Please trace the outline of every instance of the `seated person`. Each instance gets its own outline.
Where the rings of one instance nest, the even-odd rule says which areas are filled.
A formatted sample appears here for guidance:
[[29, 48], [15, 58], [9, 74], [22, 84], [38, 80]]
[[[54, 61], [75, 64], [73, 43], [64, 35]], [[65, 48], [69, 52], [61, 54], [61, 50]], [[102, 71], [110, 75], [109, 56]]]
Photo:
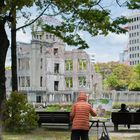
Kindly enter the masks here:
[[126, 108], [126, 104], [121, 104], [121, 109], [117, 112], [129, 112]]
[[[126, 107], [126, 104], [121, 104], [121, 109], [117, 112], [127, 112], [125, 113], [129, 112]], [[128, 130], [130, 128], [130, 124], [127, 124]]]

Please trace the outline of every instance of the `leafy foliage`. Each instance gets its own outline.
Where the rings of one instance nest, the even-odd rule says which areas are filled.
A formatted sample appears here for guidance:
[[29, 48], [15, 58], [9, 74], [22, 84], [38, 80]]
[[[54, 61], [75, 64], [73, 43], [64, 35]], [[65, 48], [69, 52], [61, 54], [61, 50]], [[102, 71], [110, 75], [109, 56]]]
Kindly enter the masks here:
[[[127, 107], [131, 108], [135, 108], [139, 109], [140, 105], [140, 103], [136, 102], [129, 102], [125, 103], [126, 105]], [[122, 103], [123, 103], [125, 102], [113, 102], [113, 107], [111, 108], [116, 109], [120, 109]]]
[[127, 2], [127, 5], [129, 9], [140, 9], [140, 1], [138, 0], [129, 0], [129, 2]]
[[121, 26], [124, 25], [128, 22], [128, 19], [122, 16], [123, 17], [118, 17], [115, 19], [111, 18], [111, 13], [110, 9], [109, 9], [102, 7], [102, 3], [101, 0], [88, 1], [88, 0], [83, 1], [61, 0], [52, 0], [51, 2], [48, 0], [43, 0], [45, 1], [40, 1], [36, 2], [36, 5], [40, 7], [40, 9], [42, 9], [48, 7], [47, 9], [47, 13], [43, 15], [59, 18], [61, 22], [61, 23], [56, 25], [50, 24], [46, 22], [42, 24], [42, 29], [43, 27], [44, 31], [49, 32], [59, 37], [60, 38], [69, 45], [76, 46], [80, 49], [84, 49], [89, 47], [85, 40], [79, 34], [82, 30], [91, 34], [91, 36], [104, 35], [106, 35], [105, 36], [109, 34], [109, 32], [114, 32], [118, 34], [121, 33], [126, 33], [124, 32], [128, 31]]
[[126, 65], [117, 63], [118, 62], [110, 62], [108, 63], [99, 63], [95, 65], [95, 66], [98, 71], [96, 72], [101, 73], [101, 74], [104, 78], [103, 79], [104, 87], [107, 89], [114, 90], [112, 89], [119, 90], [123, 90], [127, 89], [132, 90], [140, 90], [139, 77], [139, 68], [137, 65], [135, 68], [131, 66]]
[[138, 74], [139, 78], [140, 81], [140, 64], [139, 64], [135, 66], [134, 71]]
[[31, 106], [33, 105], [28, 104], [25, 96], [21, 93], [16, 92], [12, 92], [10, 98], [6, 101], [5, 106], [4, 114], [5, 114], [4, 124], [6, 131], [17, 132], [26, 132], [33, 129], [37, 127], [37, 123], [38, 117], [36, 114], [35, 109]]
[[48, 112], [67, 112], [71, 111], [71, 106], [73, 105], [69, 104], [51, 104], [50, 106], [49, 104], [45, 110]]

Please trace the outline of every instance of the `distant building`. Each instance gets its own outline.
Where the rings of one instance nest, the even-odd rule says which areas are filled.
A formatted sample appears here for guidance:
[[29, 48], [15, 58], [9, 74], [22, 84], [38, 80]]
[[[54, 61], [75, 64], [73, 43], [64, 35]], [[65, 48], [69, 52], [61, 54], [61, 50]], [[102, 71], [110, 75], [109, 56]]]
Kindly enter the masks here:
[[101, 94], [102, 86], [101, 77], [95, 73], [94, 69], [94, 65], [89, 56], [86, 52], [82, 50], [78, 50], [66, 51], [65, 49], [65, 45], [60, 39], [53, 35], [45, 32], [37, 31], [32, 36], [31, 43], [25, 43], [17, 42], [17, 60], [18, 76], [18, 80], [19, 90], [23, 92], [27, 95], [27, 98], [30, 103], [53, 103], [60, 102], [58, 103], [67, 102], [71, 102], [75, 100], [77, 95], [78, 91], [82, 90], [87, 92], [90, 99], [95, 92], [97, 94]]
[[129, 58], [129, 65], [136, 65], [140, 63], [140, 13], [137, 13], [133, 14], [130, 16], [129, 17], [132, 21], [128, 23], [129, 39], [129, 46], [128, 44], [129, 48], [128, 50]]
[[126, 50], [125, 48], [121, 54], [120, 52], [119, 62], [126, 65], [129, 65], [129, 59], [128, 48], [126, 48]]

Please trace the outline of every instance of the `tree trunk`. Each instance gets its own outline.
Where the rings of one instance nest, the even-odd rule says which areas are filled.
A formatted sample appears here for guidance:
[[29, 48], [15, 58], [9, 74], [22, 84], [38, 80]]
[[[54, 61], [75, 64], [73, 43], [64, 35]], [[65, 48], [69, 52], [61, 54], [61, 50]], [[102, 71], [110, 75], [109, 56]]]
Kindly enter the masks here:
[[12, 9], [14, 9], [12, 14], [13, 20], [11, 24], [12, 24], [11, 31], [11, 56], [12, 64], [11, 62], [12, 70], [12, 91], [18, 91], [17, 75], [17, 62], [16, 47], [16, 12], [15, 8]]
[[2, 112], [3, 107], [4, 109], [4, 102], [6, 99], [6, 87], [5, 83], [6, 79], [5, 72], [5, 65], [6, 57], [9, 45], [9, 41], [7, 37], [7, 35], [5, 29], [5, 22], [4, 20], [0, 20], [0, 140], [2, 140], [2, 124], [1, 122], [3, 117]]

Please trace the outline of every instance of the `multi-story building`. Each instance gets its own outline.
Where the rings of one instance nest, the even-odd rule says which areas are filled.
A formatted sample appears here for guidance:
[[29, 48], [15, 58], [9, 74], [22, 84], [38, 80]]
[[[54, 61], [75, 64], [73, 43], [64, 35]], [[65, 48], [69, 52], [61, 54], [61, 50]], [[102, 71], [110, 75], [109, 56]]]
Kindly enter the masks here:
[[70, 102], [74, 101], [76, 97], [79, 90], [86, 91], [91, 97], [94, 92], [101, 94], [102, 85], [101, 84], [101, 77], [96, 74], [94, 70], [93, 64], [90, 60], [89, 56], [86, 52], [82, 50], [78, 50], [66, 51], [65, 49], [65, 45], [60, 39], [53, 35], [48, 33], [42, 33], [41, 31], [37, 31], [33, 36], [30, 44], [24, 43], [18, 43], [17, 52], [18, 81], [19, 90], [24, 92], [27, 96], [29, 102], [33, 103], [34, 102], [42, 103], [61, 102]]
[[129, 65], [136, 65], [140, 63], [140, 13], [134, 13], [136, 14], [132, 14], [129, 18], [131, 19], [131, 22], [128, 23], [128, 27], [129, 33], [128, 31], [129, 35], [129, 48], [128, 52], [129, 56]]
[[124, 49], [122, 53], [120, 53], [119, 62], [126, 65], [129, 65], [129, 61], [127, 60], [129, 60], [128, 47]]

